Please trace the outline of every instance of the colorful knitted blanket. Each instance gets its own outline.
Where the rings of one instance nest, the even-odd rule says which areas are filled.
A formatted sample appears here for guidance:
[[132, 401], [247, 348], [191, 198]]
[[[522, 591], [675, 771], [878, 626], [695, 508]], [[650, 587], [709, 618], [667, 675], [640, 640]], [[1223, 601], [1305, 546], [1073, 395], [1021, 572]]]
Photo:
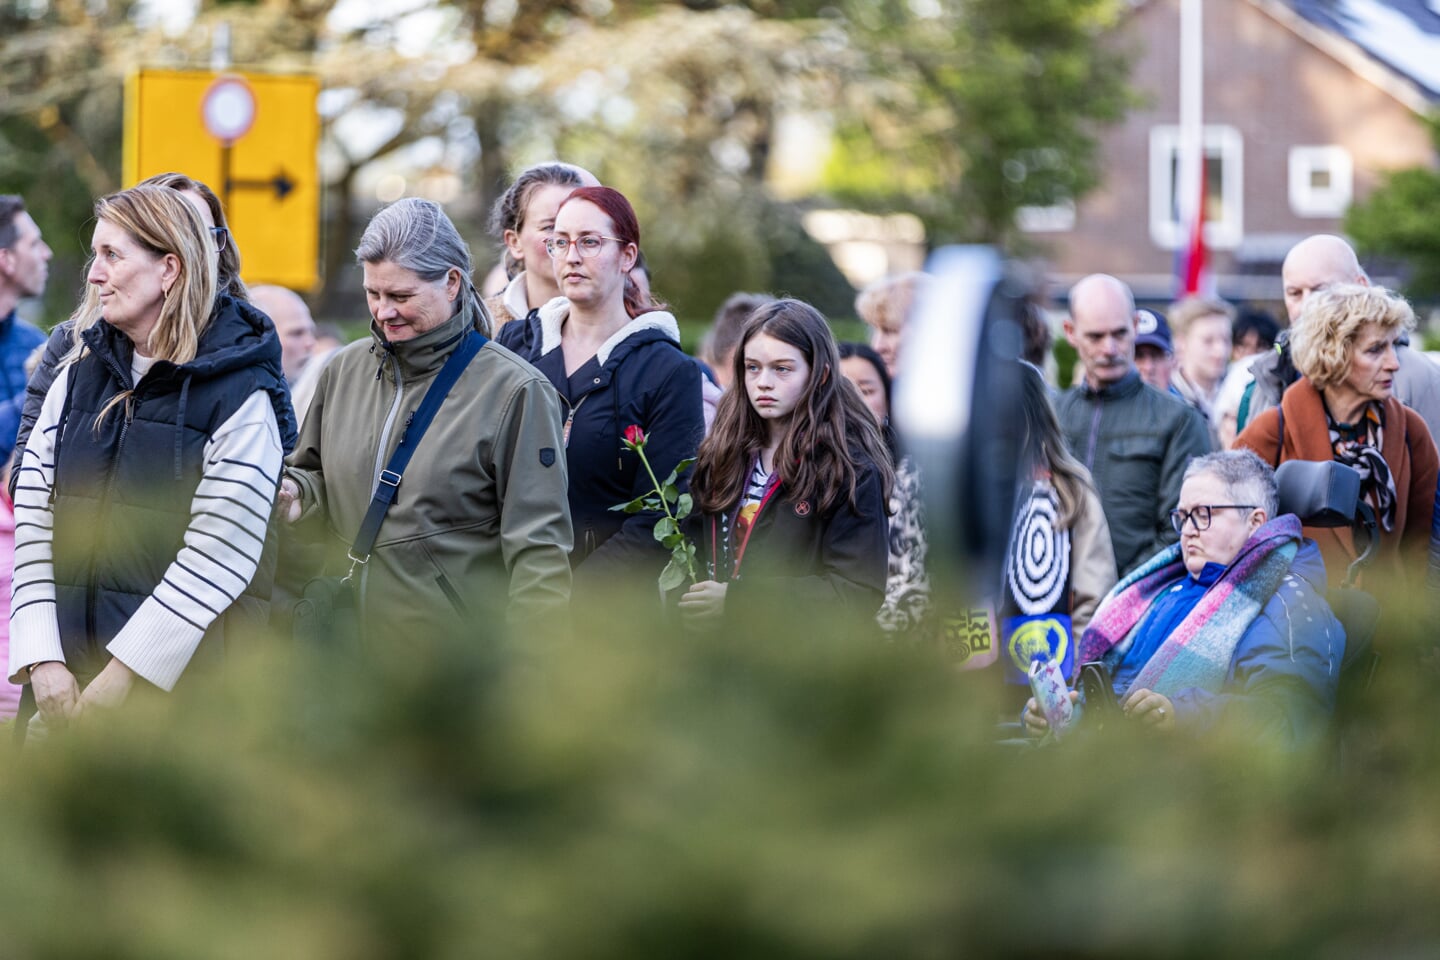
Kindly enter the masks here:
[[[1169, 697], [1191, 686], [1214, 692], [1223, 685], [1237, 644], [1281, 584], [1302, 541], [1299, 519], [1289, 514], [1275, 518], [1256, 530], [1224, 572], [1143, 667], [1131, 686], [1136, 689], [1150, 689]], [[1154, 555], [1114, 587], [1101, 604], [1080, 642], [1081, 663], [1102, 659], [1113, 668], [1124, 657], [1155, 598], [1187, 574], [1178, 543]]]

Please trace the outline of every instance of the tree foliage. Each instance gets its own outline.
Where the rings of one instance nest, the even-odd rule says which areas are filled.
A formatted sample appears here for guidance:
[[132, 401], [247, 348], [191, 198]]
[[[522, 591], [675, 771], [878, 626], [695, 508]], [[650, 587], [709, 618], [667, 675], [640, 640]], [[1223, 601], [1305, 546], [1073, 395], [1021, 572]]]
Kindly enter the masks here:
[[[1392, 172], [1384, 176], [1379, 186], [1365, 198], [1351, 206], [1344, 219], [1344, 227], [1362, 255], [1393, 258], [1406, 265], [1408, 276], [1406, 290], [1413, 298], [1440, 299], [1440, 225], [1433, 212], [1440, 208], [1440, 171], [1432, 167], [1417, 167]], [[1440, 112], [1425, 120], [1432, 140], [1440, 150]]]
[[[803, 205], [853, 204], [878, 212], [915, 211], [926, 221], [932, 240], [1007, 239], [1017, 206], [1076, 196], [1093, 182], [1093, 128], [1122, 110], [1125, 61], [1098, 40], [1114, 22], [1118, 0], [871, 0], [813, 3], [628, 0], [418, 0], [412, 5], [368, 7], [331, 0], [206, 0], [180, 31], [150, 21], [156, 7], [127, 0], [93, 7], [74, 0], [27, 0], [0, 16], [0, 186], [30, 195], [49, 236], [64, 235], [72, 258], [81, 256], [78, 232], [94, 196], [119, 187], [120, 81], [140, 64], [204, 69], [219, 25], [227, 25], [235, 64], [314, 71], [324, 84], [322, 313], [345, 315], [361, 310], [350, 252], [378, 199], [364, 188], [386, 171], [405, 170], [411, 192], [436, 182], [453, 185], [439, 194], [484, 263], [499, 248], [483, 234], [488, 208], [518, 167], [558, 156], [586, 166], [630, 195], [640, 211], [657, 287], [691, 317], [705, 317], [733, 289], [781, 289], [816, 300], [829, 312], [848, 314], [853, 290], [799, 225]], [[778, 131], [787, 116], [826, 117], [835, 137], [813, 144], [817, 164], [828, 162], [827, 191], [801, 202], [777, 200], [770, 187]]]
[[1118, 120], [1133, 101], [1126, 84], [1130, 60], [1107, 37], [1126, 7], [1110, 0], [851, 0], [841, 6], [846, 35], [864, 59], [863, 81], [846, 85], [837, 146], [828, 168], [829, 182], [839, 198], [878, 210], [909, 209], [921, 216], [933, 241], [1007, 242], [1013, 238], [1015, 211], [1025, 205], [1045, 206], [1077, 198], [1097, 183], [1095, 136], [1100, 125]]

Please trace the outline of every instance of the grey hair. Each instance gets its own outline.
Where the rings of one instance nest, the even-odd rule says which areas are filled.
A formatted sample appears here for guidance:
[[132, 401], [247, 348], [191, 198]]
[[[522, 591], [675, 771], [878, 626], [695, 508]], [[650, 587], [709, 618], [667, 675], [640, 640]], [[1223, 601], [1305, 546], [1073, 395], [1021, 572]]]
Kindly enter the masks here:
[[1209, 474], [1216, 477], [1224, 484], [1236, 503], [1252, 503], [1266, 511], [1267, 518], [1274, 519], [1278, 510], [1278, 489], [1273, 469], [1251, 450], [1218, 451], [1192, 458], [1185, 469], [1183, 481], [1201, 474]]
[[372, 264], [388, 262], [409, 270], [422, 280], [432, 282], [444, 279], [452, 269], [460, 272], [464, 285], [464, 292], [475, 314], [476, 329], [488, 337], [491, 331], [490, 315], [473, 283], [473, 263], [469, 248], [439, 204], [429, 200], [411, 197], [399, 200], [380, 210], [367, 226], [355, 253], [358, 262]]

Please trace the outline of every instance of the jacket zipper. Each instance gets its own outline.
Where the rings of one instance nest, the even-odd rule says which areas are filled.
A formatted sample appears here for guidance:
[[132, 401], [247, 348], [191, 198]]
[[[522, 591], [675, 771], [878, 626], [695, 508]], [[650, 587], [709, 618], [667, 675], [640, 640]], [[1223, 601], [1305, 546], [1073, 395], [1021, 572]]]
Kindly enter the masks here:
[[[116, 480], [116, 474], [134, 412], [134, 386], [130, 383], [128, 371], [124, 371], [107, 355], [104, 360], [123, 388], [132, 391], [132, 398], [124, 404], [119, 436], [110, 461], [105, 491], [101, 503], [99, 517], [107, 516]], [[106, 524], [104, 542], [98, 544], [90, 559], [87, 581], [86, 630], [88, 638], [95, 638], [98, 623], [96, 575], [99, 557], [108, 541], [109, 524]]]
[[568, 400], [566, 402], [569, 409], [566, 419], [563, 425], [562, 440], [564, 447], [568, 450], [571, 432], [576, 413], [585, 400], [590, 395], [587, 393], [578, 398], [580, 399], [571, 405]]
[[469, 614], [466, 606], [458, 593], [446, 575], [442, 572], [436, 574], [436, 581], [438, 586], [456, 614], [463, 620], [468, 618]]
[[1093, 463], [1098, 437], [1098, 432], [1103, 410], [1103, 400], [1097, 398], [1090, 433], [1085, 466], [1093, 475], [1094, 470]]
[[[395, 384], [395, 396], [383, 426], [377, 447], [371, 485], [372, 492], [378, 482], [385, 463], [388, 440], [402, 405], [404, 394], [404, 387], [398, 360], [392, 353], [390, 360], [392, 365]], [[369, 566], [368, 562], [361, 569], [357, 598], [362, 605], [367, 591]]]

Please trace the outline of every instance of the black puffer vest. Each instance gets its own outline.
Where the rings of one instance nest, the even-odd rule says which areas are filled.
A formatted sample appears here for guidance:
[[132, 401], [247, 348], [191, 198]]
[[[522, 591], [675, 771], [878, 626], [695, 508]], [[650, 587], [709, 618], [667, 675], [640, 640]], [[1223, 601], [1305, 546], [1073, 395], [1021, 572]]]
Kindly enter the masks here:
[[[203, 475], [205, 445], [256, 389], [269, 393], [287, 454], [295, 442], [295, 421], [281, 370], [279, 340], [267, 316], [245, 303], [222, 295], [200, 341], [196, 358], [182, 366], [158, 360], [137, 385], [131, 382], [132, 343], [104, 320], [82, 333], [88, 352], [67, 371], [69, 387], [58, 429], [54, 494], [54, 561], [59, 629], [66, 659], [81, 682], [96, 674], [109, 658], [104, 649], [157, 586], [183, 546], [192, 497]], [[196, 654], [196, 661], [220, 655], [227, 633], [266, 622], [273, 569], [273, 549], [267, 576], [266, 559], [242, 597], [213, 623]], [[133, 387], [135, 393], [98, 418], [112, 398]], [[249, 536], [237, 526], [236, 538]]]

